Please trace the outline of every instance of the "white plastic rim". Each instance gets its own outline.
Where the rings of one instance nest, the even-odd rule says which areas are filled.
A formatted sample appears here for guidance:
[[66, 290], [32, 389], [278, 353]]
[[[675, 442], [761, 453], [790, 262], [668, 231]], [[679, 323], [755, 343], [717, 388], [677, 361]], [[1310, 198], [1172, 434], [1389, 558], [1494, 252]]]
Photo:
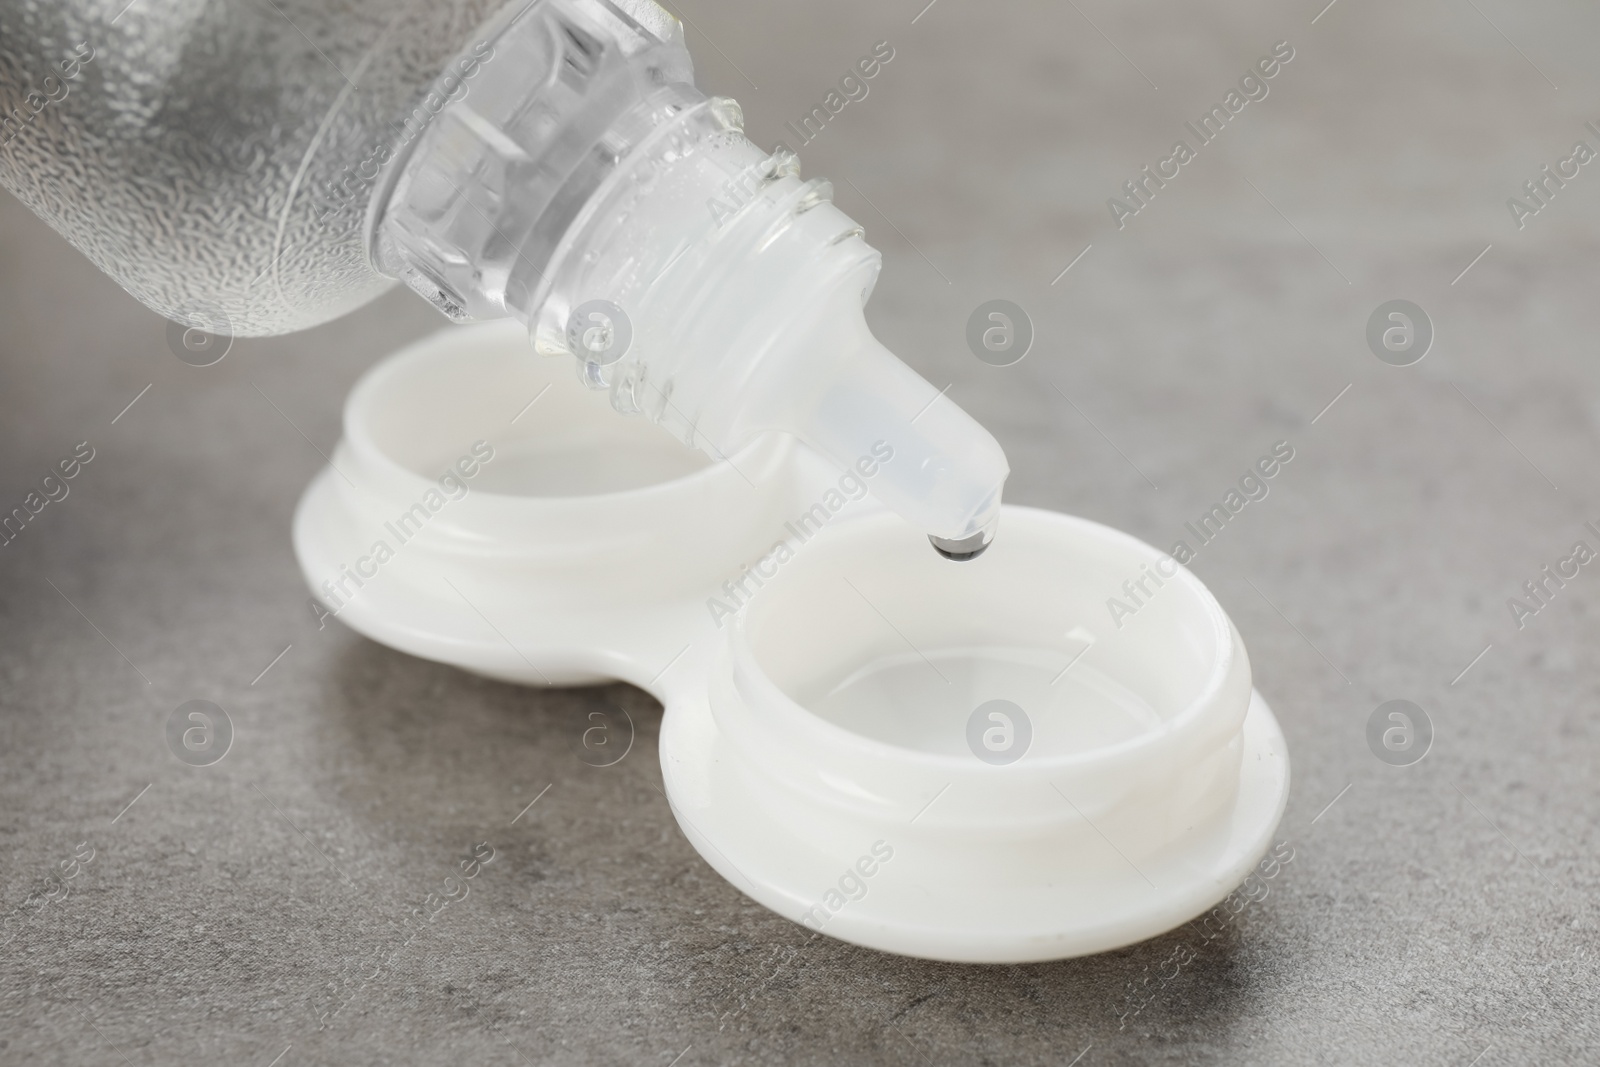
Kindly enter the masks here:
[[705, 621], [704, 593], [766, 547], [766, 534], [788, 510], [796, 461], [790, 439], [767, 438], [715, 465], [641, 419], [620, 417], [604, 396], [578, 383], [570, 361], [535, 356], [521, 327], [509, 321], [444, 329], [386, 359], [361, 378], [345, 405], [343, 440], [299, 502], [293, 530], [296, 557], [313, 592], [340, 620], [371, 639], [413, 654], [520, 684], [577, 685], [620, 679], [646, 686], [685, 645], [678, 634]]
[[[962, 962], [1025, 962], [1100, 952], [1156, 935], [1206, 911], [1240, 883], [1269, 847], [1287, 796], [1288, 766], [1283, 738], [1265, 703], [1252, 693], [1243, 645], [1221, 608], [1193, 575], [1179, 569], [1119, 631], [1105, 600], [1161, 553], [1123, 534], [1083, 519], [1007, 506], [995, 545], [980, 559], [957, 566], [937, 558], [896, 517], [883, 512], [830, 530], [762, 591], [712, 661], [706, 698], [670, 708], [660, 741], [670, 794], [682, 823], [710, 863], [760, 903], [824, 933], [884, 951]], [[1031, 743], [1015, 762], [992, 763], [977, 755], [967, 729], [970, 714], [991, 700], [1007, 700], [1031, 721]]]
[[[922, 533], [864, 497], [872, 475], [845, 477], [787, 438], [766, 438], [729, 460], [712, 465], [646, 422], [619, 417], [562, 362], [534, 356], [520, 327], [509, 323], [444, 330], [375, 366], [352, 391], [333, 464], [309, 486], [295, 517], [295, 551], [312, 590], [353, 629], [400, 650], [519, 684], [574, 685], [621, 678], [663, 701], [660, 753], [666, 794], [687, 837], [713, 867], [762, 905], [826, 934], [885, 951], [960, 962], [1024, 962], [1103, 951], [1165, 932], [1223, 900], [1267, 851], [1287, 797], [1288, 761], [1278, 724], [1257, 694], [1239, 635], [1203, 584], [1149, 546], [1102, 525], [1050, 512], [1006, 506], [996, 542], [979, 560], [956, 564], [936, 556]], [[1144, 584], [1138, 612], [1117, 622], [1105, 604], [1130, 579]]]

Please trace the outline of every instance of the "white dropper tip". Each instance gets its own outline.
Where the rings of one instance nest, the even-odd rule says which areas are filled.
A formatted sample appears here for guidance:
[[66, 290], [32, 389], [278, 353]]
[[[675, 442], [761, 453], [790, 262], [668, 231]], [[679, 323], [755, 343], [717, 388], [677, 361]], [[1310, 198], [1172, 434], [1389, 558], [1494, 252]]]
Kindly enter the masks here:
[[944, 538], [934, 535], [929, 535], [930, 542], [938, 553], [945, 558], [955, 561], [969, 561], [983, 554], [992, 542], [998, 525], [998, 512], [983, 529], [965, 538], [957, 539]]
[[999, 443], [978, 422], [889, 351], [871, 333], [858, 300], [843, 299], [821, 313], [812, 325], [819, 330], [808, 341], [812, 356], [800, 361], [768, 397], [790, 410], [782, 425], [843, 469], [861, 472], [871, 494], [928, 536], [941, 555], [954, 560], [972, 560], [989, 546], [998, 524], [1002, 487], [1010, 469]]

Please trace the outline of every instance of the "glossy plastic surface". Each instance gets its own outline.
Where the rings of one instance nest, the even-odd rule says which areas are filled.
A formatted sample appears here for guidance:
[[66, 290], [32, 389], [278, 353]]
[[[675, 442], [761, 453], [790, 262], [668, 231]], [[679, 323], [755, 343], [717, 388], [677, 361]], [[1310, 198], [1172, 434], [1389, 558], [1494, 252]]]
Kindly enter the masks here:
[[310, 584], [345, 623], [390, 646], [506, 680], [558, 686], [618, 678], [650, 690], [665, 706], [659, 751], [667, 796], [685, 833], [710, 864], [755, 900], [818, 931], [885, 951], [954, 961], [1021, 962], [1101, 951], [1168, 931], [1221, 900], [1265, 853], [1287, 797], [1288, 763], [1281, 732], [1252, 684], [1240, 637], [1204, 585], [1175, 565], [1136, 617], [1116, 627], [1104, 601], [1163, 557], [1140, 541], [1081, 518], [1007, 506], [994, 547], [977, 561], [951, 564], [929, 551], [923, 536], [864, 492], [896, 458], [880, 454], [843, 476], [787, 436], [767, 436], [724, 463], [709, 464], [647, 423], [616, 419], [593, 392], [528, 355], [519, 329], [491, 326], [447, 330], [372, 370], [351, 395], [334, 464], [312, 483], [295, 518], [295, 548]]

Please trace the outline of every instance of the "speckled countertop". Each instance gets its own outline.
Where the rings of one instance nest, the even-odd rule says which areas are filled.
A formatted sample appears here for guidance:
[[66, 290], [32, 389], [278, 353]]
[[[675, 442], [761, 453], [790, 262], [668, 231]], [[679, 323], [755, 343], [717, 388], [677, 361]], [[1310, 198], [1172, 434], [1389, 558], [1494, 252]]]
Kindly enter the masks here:
[[[1519, 628], [1506, 602], [1600, 523], [1596, 268], [1600, 261], [1600, 172], [1585, 166], [1519, 229], [1506, 201], [1600, 123], [1600, 15], [1551, 1], [1122, 3], [695, 3], [689, 38], [709, 87], [741, 98], [753, 137], [773, 143], [879, 40], [895, 50], [865, 99], [850, 103], [801, 153], [887, 258], [869, 316], [883, 339], [997, 433], [1011, 460], [1010, 500], [1084, 514], [1165, 546], [1279, 440], [1296, 458], [1193, 564], [1234, 618], [1291, 746], [1294, 784], [1280, 835], [1295, 856], [1222, 938], [1206, 943], [1188, 929], [1101, 957], [1025, 967], [962, 967], [895, 958], [820, 938], [754, 905], [704, 865], [679, 832], [657, 787], [657, 706], [629, 687], [539, 692], [494, 683], [393, 652], [310, 616], [287, 536], [294, 502], [337, 437], [341, 399], [364, 367], [439, 323], [416, 298], [397, 292], [343, 321], [298, 336], [241, 343], [216, 367], [195, 370], [168, 353], [163, 325], [9, 199], [0, 200], [0, 500], [8, 509], [81, 440], [96, 450], [70, 489], [0, 553], [0, 1063], [77, 1064], [1035, 1064], [1594, 1063], [1600, 1056], [1596, 983], [1599, 578], [1585, 568]], [[1280, 40], [1295, 57], [1119, 231], [1107, 205]], [[229, 758], [201, 770], [174, 761], [162, 733], [171, 709], [190, 698], [221, 703], [238, 729]], [[976, 304], [998, 296], [1027, 310], [1038, 340], [1021, 364], [989, 368], [966, 351], [962, 329]], [[1430, 354], [1409, 368], [1380, 363], [1365, 343], [1367, 317], [1396, 297], [1421, 305], [1437, 330]], [[1367, 748], [1366, 721], [1381, 702], [1402, 697], [1425, 709], [1436, 736], [1420, 764], [1389, 767]], [[469, 848], [485, 840], [496, 850], [469, 893], [408, 943], [398, 921]], [[572, 755], [590, 709], [624, 706], [639, 727], [628, 759], [593, 769]], [[51, 871], [67, 869], [71, 895], [40, 904]], [[378, 954], [391, 964], [375, 977], [347, 961]]]

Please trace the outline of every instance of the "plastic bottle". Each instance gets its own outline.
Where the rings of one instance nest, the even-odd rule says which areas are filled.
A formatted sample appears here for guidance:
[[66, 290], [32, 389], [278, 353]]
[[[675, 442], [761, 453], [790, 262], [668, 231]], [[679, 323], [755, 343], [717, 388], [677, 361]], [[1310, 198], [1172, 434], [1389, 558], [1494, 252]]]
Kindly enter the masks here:
[[650, 0], [414, 0], [354, 0], [331, 6], [312, 0], [135, 0], [125, 7], [75, 0], [0, 0], [0, 181], [137, 298], [167, 317], [199, 329], [239, 337], [287, 332], [332, 319], [372, 299], [398, 278], [455, 321], [512, 316], [527, 324], [538, 352], [576, 357], [580, 375], [626, 413], [641, 413], [719, 459], [765, 431], [790, 431], [845, 469], [887, 444], [894, 451], [871, 489], [952, 558], [972, 558], [993, 536], [1007, 464], [994, 438], [874, 339], [861, 312], [881, 264], [859, 227], [832, 204], [827, 181], [802, 180], [793, 154], [762, 152], [743, 136], [737, 103], [698, 92], [679, 23]]

